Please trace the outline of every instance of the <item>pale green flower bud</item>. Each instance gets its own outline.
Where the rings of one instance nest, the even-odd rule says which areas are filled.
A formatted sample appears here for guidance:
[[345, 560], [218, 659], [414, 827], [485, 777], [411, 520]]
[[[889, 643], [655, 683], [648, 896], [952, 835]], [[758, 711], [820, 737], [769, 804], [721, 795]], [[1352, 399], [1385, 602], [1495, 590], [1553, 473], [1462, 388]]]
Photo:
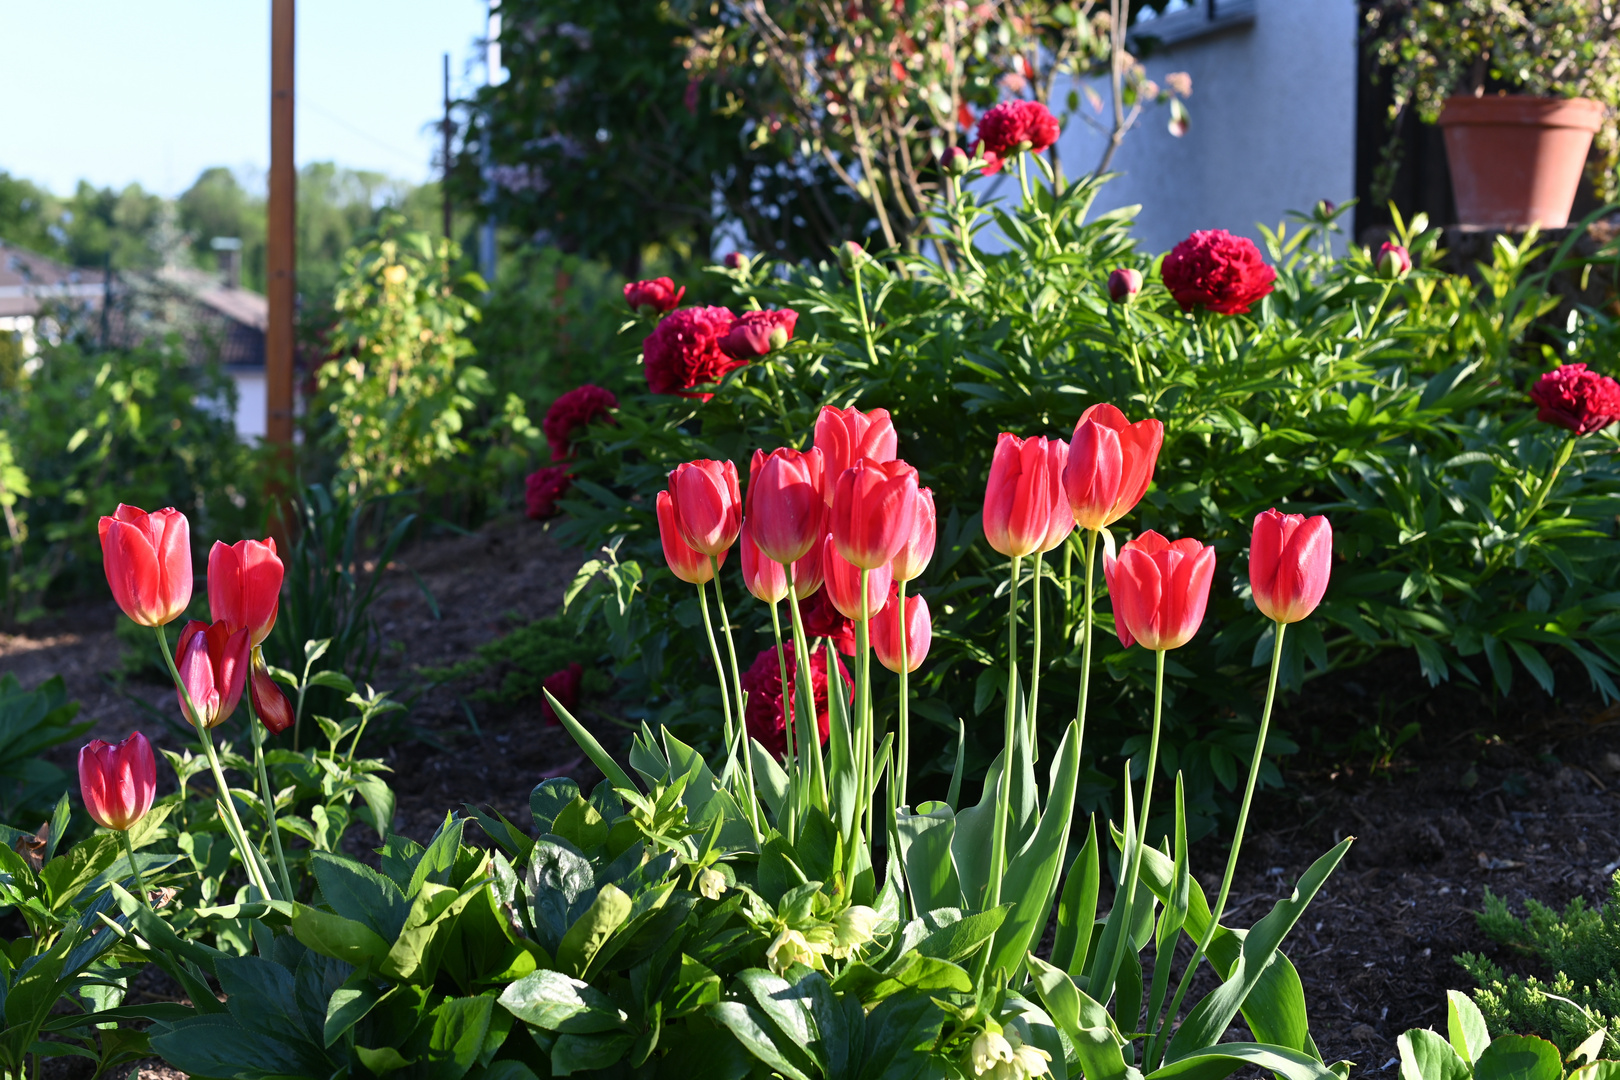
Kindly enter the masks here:
[[970, 1049], [970, 1062], [976, 1075], [983, 1076], [995, 1069], [998, 1064], [1008, 1064], [1014, 1062], [1014, 1049], [1001, 1032], [987, 1031], [981, 1033], [974, 1039]]
[[696, 884], [698, 892], [706, 899], [715, 900], [727, 891], [728, 886], [724, 874], [711, 867], [706, 867], [697, 874]]

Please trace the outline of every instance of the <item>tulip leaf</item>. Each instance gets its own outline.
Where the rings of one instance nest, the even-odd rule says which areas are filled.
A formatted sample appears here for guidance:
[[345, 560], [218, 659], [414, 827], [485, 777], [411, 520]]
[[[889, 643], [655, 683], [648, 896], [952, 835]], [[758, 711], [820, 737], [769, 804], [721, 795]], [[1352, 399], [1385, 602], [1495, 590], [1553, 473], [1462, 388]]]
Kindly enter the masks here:
[[1321, 1062], [1301, 1052], [1269, 1044], [1233, 1042], [1198, 1049], [1147, 1074], [1144, 1080], [1222, 1080], [1234, 1072], [1244, 1068], [1270, 1071], [1279, 1080], [1336, 1080], [1337, 1075]]
[[578, 746], [606, 777], [617, 786], [629, 790], [638, 790], [633, 780], [606, 751], [589, 731], [584, 728], [567, 708], [563, 706], [549, 690], [543, 690], [552, 710]]
[[1015, 971], [1029, 948], [1043, 930], [1049, 918], [1058, 872], [1066, 853], [1080, 763], [1078, 726], [1072, 720], [1059, 746], [1050, 773], [1049, 801], [1039, 824], [1022, 849], [1010, 859], [1002, 885], [1002, 898], [1013, 905], [1013, 911], [996, 933], [990, 960], [990, 970]]
[[774, 819], [781, 820], [784, 806], [789, 793], [788, 777], [776, 757], [753, 738], [748, 738], [748, 748], [754, 767], [757, 793], [762, 798]]
[[1059, 902], [1056, 932], [1051, 961], [1074, 976], [1084, 971], [1096, 916], [1100, 885], [1100, 861], [1095, 817], [1090, 817], [1087, 841], [1071, 866]]
[[1079, 989], [1069, 974], [1029, 953], [1025, 961], [1034, 982], [1036, 992], [1053, 1022], [1067, 1036], [1079, 1059], [1083, 1075], [1089, 1080], [1124, 1080], [1129, 1070], [1123, 1055], [1124, 1040], [1106, 1009]]
[[965, 902], [951, 849], [956, 823], [952, 808], [947, 803], [929, 802], [918, 807], [916, 813], [899, 813], [895, 819], [908, 890], [914, 914], [945, 907], [959, 907]]
[[849, 699], [841, 664], [830, 664], [829, 671], [830, 686], [828, 694], [829, 726], [827, 769], [831, 788], [832, 812], [848, 852], [853, 853], [851, 845], [856, 825], [856, 808], [859, 802], [855, 777], [854, 754], [847, 704]]

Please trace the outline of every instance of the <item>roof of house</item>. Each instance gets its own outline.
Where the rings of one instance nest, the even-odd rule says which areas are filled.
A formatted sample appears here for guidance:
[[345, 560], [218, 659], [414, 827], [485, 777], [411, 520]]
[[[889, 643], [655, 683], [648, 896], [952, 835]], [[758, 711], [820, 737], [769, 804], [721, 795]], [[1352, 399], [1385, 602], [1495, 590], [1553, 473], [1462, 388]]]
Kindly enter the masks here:
[[53, 300], [75, 301], [89, 307], [99, 307], [106, 289], [103, 271], [70, 267], [33, 252], [0, 243], [0, 317], [38, 314], [44, 304]]

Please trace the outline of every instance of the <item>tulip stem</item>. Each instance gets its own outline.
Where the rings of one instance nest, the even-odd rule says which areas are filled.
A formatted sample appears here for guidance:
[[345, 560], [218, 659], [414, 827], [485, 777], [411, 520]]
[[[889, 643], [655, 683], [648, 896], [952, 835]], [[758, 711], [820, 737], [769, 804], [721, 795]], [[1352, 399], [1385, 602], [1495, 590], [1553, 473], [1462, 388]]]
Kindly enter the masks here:
[[861, 616], [857, 626], [858, 667], [857, 672], [857, 720], [858, 796], [864, 805], [857, 810], [857, 817], [865, 818], [865, 835], [869, 838], [873, 837], [873, 805], [875, 789], [873, 725], [870, 692], [870, 649], [868, 584], [870, 571], [862, 568], [858, 579], [861, 592], [860, 612]]
[[1026, 713], [1027, 737], [1033, 754], [1038, 751], [1036, 717], [1039, 687], [1041, 658], [1041, 599], [1044, 552], [1038, 551], [1033, 554], [1034, 566], [1032, 589], [1033, 595], [1032, 618], [1032, 667]]
[[1091, 667], [1094, 593], [1094, 563], [1096, 546], [1099, 534], [1099, 530], [1087, 530], [1085, 553], [1085, 581], [1082, 626], [1082, 662], [1076, 715], [1077, 733], [1077, 745], [1083, 752], [1083, 741], [1088, 707], [1089, 677]]
[[898, 581], [897, 603], [899, 654], [899, 698], [897, 716], [897, 754], [894, 781], [896, 789], [894, 803], [897, 808], [907, 806], [907, 788], [909, 776], [909, 622], [906, 605], [906, 581]]
[[275, 794], [270, 783], [263, 748], [263, 732], [251, 694], [246, 695], [249, 714], [249, 724], [253, 734], [255, 764], [265, 809], [266, 820], [276, 861], [283, 897], [289, 901], [295, 898], [280, 838], [275, 805]]
[[[1192, 976], [1212, 941], [1229, 896], [1263, 757], [1275, 696], [1286, 624], [1279, 621], [1274, 623], [1275, 634], [1271, 667], [1264, 707], [1243, 800], [1219, 893], [1208, 924], [1181, 979], [1166, 1016], [1165, 1025], [1156, 1032], [1147, 1049], [1158, 1054], [1169, 1023], [1176, 1015], [1189, 987]], [[1158, 1018], [1149, 1017], [1150, 1030]]]
[[710, 560], [713, 571], [712, 583], [714, 587], [729, 658], [732, 684], [735, 695], [735, 706], [747, 788], [748, 815], [757, 846], [762, 843], [758, 820], [756, 787], [752, 762], [751, 741], [746, 729], [745, 704], [740, 683], [740, 674], [727, 610], [723, 600], [720, 583], [720, 569], [717, 556], [710, 555]]
[[273, 895], [257, 861], [246, 840], [246, 834], [236, 810], [233, 797], [226, 781], [209, 730], [201, 721], [201, 716], [178, 669], [162, 626], [154, 627], [163, 655], [174, 682], [184, 697], [187, 711], [205, 751], [219, 795], [219, 802], [228, 817], [228, 824], [234, 827], [234, 838], [251, 884], [259, 890], [263, 899], [268, 900]]
[[700, 607], [721, 694], [721, 701], [724, 719], [724, 742], [728, 748], [733, 744], [733, 720], [731, 712], [730, 692], [726, 682], [724, 663], [719, 651], [707, 602], [705, 586], [701, 583], [697, 585], [700, 602]]
[[[808, 749], [800, 752], [810, 758], [818, 801], [817, 805], [824, 811], [828, 809], [830, 801], [820, 742], [819, 722], [813, 689], [812, 655], [804, 630], [796, 587], [789, 590], [788, 599], [795, 653], [796, 677], [800, 687], [801, 701], [808, 701], [811, 718]], [[829, 695], [836, 686], [841, 694], [841, 684], [837, 679], [836, 663], [830, 659], [827, 667]], [[792, 579], [791, 564], [784, 564], [791, 583]]]
[[150, 912], [152, 909], [143, 874], [139, 866], [128, 828], [119, 830], [137, 887], [137, 893], [141, 902]]
[[860, 272], [862, 256], [858, 256], [852, 261], [851, 272], [863, 340], [869, 360], [875, 370], [879, 363], [875, 350], [875, 345], [862, 289]]
[[795, 727], [795, 710], [792, 705], [778, 609], [779, 601], [774, 601], [769, 605], [779, 671], [779, 678], [782, 695], [782, 715], [784, 727], [785, 755], [789, 781], [788, 795], [779, 820], [779, 826], [785, 821], [784, 833], [791, 845], [796, 835], [796, 809], [799, 796], [801, 768], [796, 750], [798, 743]]
[[[1016, 626], [1018, 583], [1021, 558], [1014, 555], [1011, 560], [1007, 629], [1009, 671], [1001, 774], [999, 780], [990, 856], [991, 860], [984, 910], [999, 907], [1002, 871], [1005, 865], [1005, 851], [1013, 772], [1014, 749], [1017, 737], [1016, 718]], [[981, 967], [988, 959], [988, 947], [981, 959]]]
[[[1135, 846], [1123, 853], [1129, 860], [1121, 891], [1116, 894], [1116, 903], [1123, 906], [1121, 922], [1122, 934], [1128, 936], [1134, 923], [1132, 909], [1138, 888], [1143, 848], [1148, 847], [1147, 830], [1159, 748], [1162, 712], [1163, 680], [1166, 650], [1155, 650], [1155, 698], [1147, 771], [1145, 776]], [[1126, 947], [1123, 936], [1121, 947], [1115, 950], [1112, 957], [1114, 966], [1106, 973], [1106, 982], [1098, 983], [1099, 973], [1093, 973], [1094, 993], [1112, 994], [1119, 963]], [[1125, 778], [1128, 784], [1130, 776], [1128, 767]]]

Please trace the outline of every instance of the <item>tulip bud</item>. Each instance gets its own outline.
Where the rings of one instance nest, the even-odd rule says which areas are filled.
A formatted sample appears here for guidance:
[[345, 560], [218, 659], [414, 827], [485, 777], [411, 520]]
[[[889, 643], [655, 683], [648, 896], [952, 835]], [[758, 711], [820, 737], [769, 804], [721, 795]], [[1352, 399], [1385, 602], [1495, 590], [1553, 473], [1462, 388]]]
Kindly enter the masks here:
[[803, 452], [787, 448], [780, 448], [767, 455], [756, 449], [751, 462], [743, 531], [751, 533], [762, 555], [779, 562], [794, 562], [813, 550], [824, 533], [825, 502], [822, 490], [824, 482], [824, 454], [816, 448]]
[[[218, 622], [208, 625], [193, 619], [182, 629], [178, 644], [178, 668], [182, 685], [176, 692], [184, 716], [206, 728], [213, 728], [229, 717], [239, 704], [251, 664], [251, 649], [248, 629], [231, 631], [225, 622]], [[201, 716], [194, 717], [188, 705], [188, 697]]]
[[1060, 441], [1036, 437], [1022, 439], [1003, 432], [998, 439], [986, 488], [983, 516], [985, 536], [994, 550], [1006, 556], [1023, 556], [1042, 550], [1052, 526], [1053, 512], [1063, 495], [1061, 481], [1067, 450]]
[[120, 504], [113, 515], [100, 518], [99, 531], [106, 577], [116, 603], [138, 625], [153, 627], [165, 625], [183, 614], [191, 599], [193, 582], [188, 520], [180, 511], [170, 508], [148, 514], [136, 507]]
[[[691, 584], [703, 585], [713, 578], [713, 567], [708, 557], [690, 547], [683, 538], [676, 524], [674, 502], [668, 491], [660, 491], [656, 500], [656, 511], [663, 551], [669, 568], [678, 578]], [[725, 556], [723, 552], [719, 559], [723, 566]]]
[[891, 572], [894, 581], [910, 581], [921, 575], [930, 561], [936, 544], [937, 516], [931, 488], [918, 488], [912, 527], [901, 548], [891, 561]]
[[226, 624], [232, 630], [249, 629], [252, 646], [257, 647], [267, 638], [276, 621], [284, 570], [273, 537], [263, 541], [245, 540], [229, 546], [217, 541], [209, 553], [207, 585], [211, 617]]
[[787, 597], [790, 588], [786, 572], [781, 564], [762, 555], [754, 541], [749, 530], [745, 527], [739, 537], [738, 543], [745, 586], [751, 594], [764, 603], [774, 604]]
[[958, 146], [950, 146], [942, 153], [940, 159], [940, 167], [945, 173], [955, 176], [965, 175], [970, 169], [971, 156], [962, 148]]
[[889, 670], [898, 673], [902, 670], [901, 659], [901, 634], [904, 633], [905, 655], [904, 670], [908, 673], [915, 672], [926, 659], [931, 643], [931, 618], [926, 600], [920, 594], [905, 597], [905, 616], [902, 628], [900, 614], [900, 600], [896, 591], [871, 621], [871, 643], [880, 663]]
[[842, 409], [824, 406], [818, 415], [814, 433], [814, 446], [822, 452], [824, 477], [823, 494], [827, 505], [832, 506], [837, 481], [845, 470], [863, 457], [878, 462], [893, 461], [897, 454], [897, 436], [891, 416], [886, 409], [878, 408], [865, 413], [853, 407]]
[[718, 556], [730, 548], [741, 529], [742, 507], [735, 465], [729, 460], [723, 462], [705, 459], [681, 464], [670, 474], [668, 491], [673, 501], [676, 526], [688, 546], [706, 555]]
[[1061, 480], [1075, 521], [1081, 528], [1099, 531], [1130, 512], [1142, 498], [1150, 484], [1163, 440], [1163, 424], [1152, 418], [1131, 424], [1115, 406], [1103, 402], [1086, 409], [1076, 426]]
[[[847, 618], [859, 621], [862, 617], [861, 569], [848, 561], [839, 554], [834, 537], [828, 536], [823, 550], [822, 568], [827, 595], [835, 608]], [[865, 616], [869, 619], [877, 614], [886, 603], [892, 579], [887, 562], [883, 562], [867, 573], [866, 606]]]
[[255, 649], [248, 685], [252, 706], [259, 719], [272, 735], [280, 735], [295, 723], [295, 714], [286, 696], [269, 673], [261, 654]]
[[155, 795], [156, 778], [155, 759], [150, 743], [141, 733], [136, 732], [120, 743], [110, 744], [101, 740], [92, 740], [81, 749], [78, 760], [81, 793], [87, 812], [100, 826], [117, 831], [126, 831], [149, 812]]
[[1388, 281], [1398, 280], [1410, 272], [1413, 266], [1409, 251], [1402, 245], [1385, 242], [1380, 247], [1376, 261], [1378, 278]]
[[1162, 651], [1183, 646], [1195, 635], [1204, 617], [1215, 564], [1214, 549], [1188, 537], [1171, 542], [1151, 529], [1124, 545], [1117, 559], [1105, 556], [1105, 576], [1121, 643], [1127, 648], [1138, 642], [1149, 650]]
[[1309, 616], [1320, 602], [1329, 582], [1332, 556], [1332, 532], [1330, 522], [1322, 516], [1285, 515], [1271, 509], [1257, 516], [1253, 528], [1250, 553], [1250, 579], [1252, 595], [1257, 608], [1270, 619], [1282, 623], [1295, 623]]
[[1107, 280], [1107, 290], [1112, 301], [1116, 303], [1126, 303], [1135, 298], [1140, 292], [1143, 282], [1143, 275], [1139, 270], [1129, 267], [1121, 267], [1111, 272]]
[[917, 505], [917, 471], [903, 461], [878, 462], [860, 458], [838, 477], [831, 515], [831, 530], [839, 555], [855, 566], [869, 570], [885, 569], [911, 536]]

